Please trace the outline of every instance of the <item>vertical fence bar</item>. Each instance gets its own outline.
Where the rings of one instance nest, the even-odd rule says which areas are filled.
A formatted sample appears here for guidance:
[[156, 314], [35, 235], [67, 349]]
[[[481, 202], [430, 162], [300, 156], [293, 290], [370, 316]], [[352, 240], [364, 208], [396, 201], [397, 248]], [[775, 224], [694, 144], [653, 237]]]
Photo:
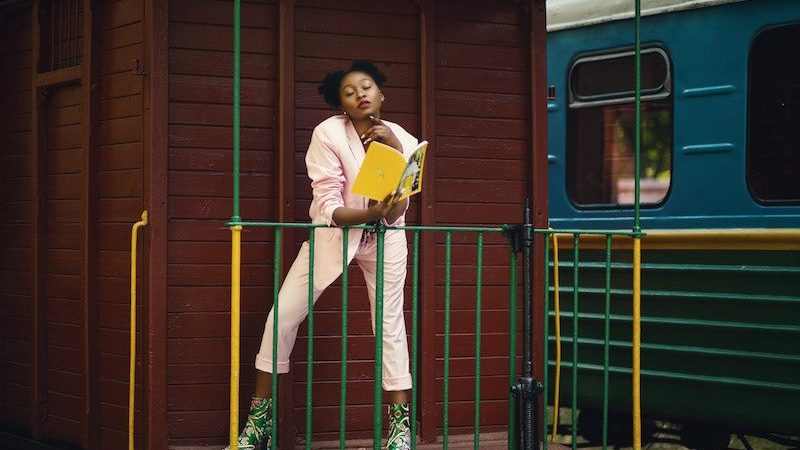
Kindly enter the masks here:
[[602, 449], [607, 450], [608, 421], [608, 416], [609, 376], [609, 352], [610, 330], [610, 300], [611, 278], [611, 259], [612, 235], [608, 234], [606, 238], [605, 297], [604, 320], [604, 355], [603, 378], [603, 406], [602, 429]]
[[315, 228], [311, 228], [309, 235], [309, 255], [308, 278], [308, 314], [307, 318], [308, 322], [307, 345], [306, 389], [305, 432], [305, 444], [306, 450], [310, 450], [312, 441], [312, 416], [313, 394], [312, 390], [313, 374], [313, 347], [314, 325], [314, 284]]
[[417, 406], [417, 386], [418, 354], [418, 300], [419, 278], [419, 231], [415, 230], [413, 234], [413, 256], [412, 291], [412, 346], [411, 351], [412, 365], [412, 386], [410, 416], [411, 422], [411, 449], [416, 450]]
[[448, 230], [446, 234], [445, 263], [445, 306], [444, 329], [444, 360], [443, 381], [444, 385], [443, 398], [443, 450], [448, 450], [449, 406], [449, 374], [450, 352], [450, 325], [451, 299], [450, 295], [451, 275], [451, 252], [452, 232]]
[[240, 361], [240, 289], [241, 281], [240, 277], [241, 257], [241, 226], [231, 226], [232, 235], [231, 258], [231, 342], [230, 390], [229, 443], [232, 449], [236, 450], [238, 446], [239, 389]]
[[478, 232], [477, 237], [476, 286], [476, 304], [475, 333], [476, 337], [475, 352], [475, 393], [474, 416], [474, 449], [479, 450], [480, 436], [480, 410], [481, 388], [481, 314], [482, 299], [481, 295], [482, 285], [482, 269], [483, 247], [483, 232]]
[[640, 231], [640, 164], [641, 142], [641, 51], [640, 18], [641, 14], [640, 5], [640, 0], [635, 0], [635, 30], [634, 34], [635, 46], [635, 144], [634, 165], [635, 163], [634, 175], [635, 186], [634, 199], [634, 232]]
[[[640, 238], [637, 234], [634, 238], [633, 290], [632, 325], [632, 380], [633, 390], [632, 395], [633, 403], [632, 407], [633, 417], [633, 450], [641, 450], [641, 412], [640, 389], [640, 341], [641, 337], [640, 320]], [[640, 223], [640, 176], [641, 132], [641, 0], [634, 0], [635, 12], [635, 31], [634, 35], [635, 47], [635, 146], [634, 159], [635, 167], [634, 178], [635, 182], [634, 203], [634, 218], [633, 231], [638, 234], [641, 230]]]
[[571, 416], [571, 430], [572, 434], [571, 445], [573, 450], [577, 449], [577, 393], [578, 361], [578, 315], [579, 269], [578, 265], [579, 257], [579, 241], [580, 235], [575, 232], [573, 240], [573, 266], [574, 270], [573, 281], [573, 313], [572, 346], [572, 393]]
[[[544, 361], [543, 368], [543, 406], [544, 416], [543, 423], [544, 427], [543, 434], [543, 450], [548, 450], [549, 435], [547, 424], [549, 415], [547, 411], [549, 393], [549, 303], [550, 257], [550, 237], [555, 236], [547, 233], [543, 235], [545, 239], [544, 252], [544, 271], [543, 294], [544, 303], [543, 308], [543, 357]], [[553, 429], [557, 427], [557, 423], [553, 423]]]
[[342, 279], [341, 283], [342, 289], [342, 322], [341, 373], [340, 396], [340, 430], [339, 434], [340, 444], [340, 450], [345, 450], [346, 440], [346, 398], [347, 366], [348, 324], [347, 320], [348, 308], [348, 259], [349, 228], [345, 227], [343, 230], [342, 249], [343, 256], [342, 263]]
[[633, 355], [632, 363], [633, 405], [633, 444], [634, 450], [641, 450], [641, 409], [640, 362], [641, 330], [641, 247], [641, 237], [635, 236], [633, 242], [633, 292], [632, 329], [633, 335], [632, 339]]
[[280, 267], [281, 257], [281, 249], [282, 227], [276, 227], [274, 231], [274, 243], [273, 278], [273, 328], [272, 351], [272, 363], [271, 394], [273, 402], [271, 421], [273, 425], [271, 432], [271, 443], [277, 443], [277, 435], [278, 423], [277, 419], [278, 403], [278, 373], [277, 369], [278, 355], [278, 340], [279, 296], [281, 281], [281, 271]]
[[[512, 386], [517, 382], [517, 320], [518, 307], [517, 300], [517, 257], [512, 244], [509, 254], [509, 269], [510, 273], [509, 280], [509, 385]], [[508, 450], [517, 450], [519, 436], [517, 427], [518, 421], [517, 413], [518, 409], [516, 398], [513, 392], [510, 392], [508, 403]]]
[[[240, 0], [234, 0], [233, 7], [233, 45], [234, 53], [232, 102], [233, 106], [233, 209], [231, 221], [236, 222], [241, 220], [239, 213], [239, 132], [240, 125], [239, 82], [240, 74], [239, 70], [240, 28]], [[238, 444], [239, 362], [239, 339], [240, 327], [239, 306], [240, 300], [237, 298], [232, 300], [231, 323], [231, 387], [230, 410], [230, 449], [238, 450]], [[276, 366], [277, 354], [277, 288], [279, 281], [278, 264], [276, 259], [276, 269], [274, 302], [275, 312], [274, 316], [273, 375], [273, 410], [277, 411], [276, 392], [277, 371]], [[239, 232], [234, 234], [234, 239], [239, 242], [233, 245], [240, 247], [241, 231], [241, 226]], [[276, 246], [275, 251], [276, 257], [279, 252], [279, 232], [276, 228]], [[241, 280], [236, 280], [232, 289], [239, 290], [238, 285]], [[273, 412], [273, 424], [276, 423], [276, 414]], [[274, 430], [272, 442], [276, 442]], [[234, 340], [236, 347], [235, 353], [233, 348]], [[235, 263], [240, 266], [240, 260]]]
[[560, 274], [558, 236], [555, 232], [552, 234], [553, 240], [553, 281], [554, 321], [555, 343], [555, 357], [556, 361], [555, 368], [555, 380], [553, 412], [553, 426], [551, 437], [554, 441], [558, 432], [557, 427], [559, 424], [561, 381], [561, 368], [562, 352], [560, 312], [560, 287], [559, 272]]
[[[233, 93], [233, 166], [232, 170], [233, 174], [233, 212], [231, 221], [240, 221], [239, 181], [240, 165], [240, 37], [241, 29], [240, 6], [240, 0], [234, 0], [234, 5], [233, 22], [234, 28], [233, 51]], [[273, 360], [277, 359], [273, 356]]]
[[523, 449], [533, 448], [534, 441], [538, 441], [538, 425], [533, 424], [534, 416], [538, 403], [538, 396], [533, 378], [533, 356], [532, 333], [533, 328], [532, 319], [533, 306], [532, 289], [532, 252], [533, 244], [530, 199], [526, 198], [524, 203], [523, 222], [523, 244], [522, 248], [523, 256], [523, 381], [523, 393], [521, 397], [525, 400], [523, 406]]
[[374, 388], [373, 445], [374, 450], [381, 450], [382, 422], [381, 408], [382, 406], [382, 367], [384, 299], [384, 253], [385, 231], [384, 227], [378, 227], [377, 233], [376, 301], [375, 299], [375, 372], [374, 377], [375, 381]]

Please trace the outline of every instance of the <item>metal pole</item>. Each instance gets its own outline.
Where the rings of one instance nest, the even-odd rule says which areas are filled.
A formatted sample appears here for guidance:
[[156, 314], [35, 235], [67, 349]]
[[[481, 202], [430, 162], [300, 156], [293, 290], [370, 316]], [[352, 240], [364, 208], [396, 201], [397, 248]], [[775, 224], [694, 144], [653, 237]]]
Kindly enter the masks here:
[[239, 404], [240, 354], [240, 315], [241, 289], [241, 236], [242, 226], [236, 225], [230, 227], [232, 235], [231, 258], [231, 339], [230, 343], [231, 351], [230, 374], [230, 397], [229, 426], [229, 445], [232, 450], [238, 450]]
[[240, 189], [239, 184], [240, 162], [240, 39], [241, 31], [240, 8], [240, 0], [234, 0], [234, 13], [233, 21], [234, 27], [233, 56], [233, 211], [231, 221], [236, 222], [241, 221], [239, 206]]
[[635, 118], [635, 199], [634, 219], [633, 230], [634, 234], [633, 251], [633, 294], [632, 317], [632, 380], [633, 390], [632, 395], [633, 403], [632, 407], [633, 417], [633, 450], [641, 450], [641, 415], [640, 362], [641, 326], [641, 269], [640, 265], [641, 257], [640, 196], [640, 164], [641, 142], [641, 36], [640, 32], [641, 12], [641, 0], [635, 0]]
[[524, 210], [523, 233], [524, 238], [523, 253], [523, 376], [526, 381], [526, 393], [524, 405], [524, 424], [523, 449], [533, 449], [532, 425], [533, 417], [531, 382], [533, 373], [532, 362], [532, 347], [531, 343], [532, 329], [531, 313], [532, 309], [532, 291], [531, 270], [532, 244], [530, 200], [526, 198]]
[[382, 426], [382, 385], [383, 345], [384, 293], [384, 261], [385, 257], [384, 252], [386, 230], [384, 226], [380, 225], [376, 229], [377, 241], [376, 294], [375, 307], [375, 362], [374, 371], [373, 428], [373, 450], [381, 450]]

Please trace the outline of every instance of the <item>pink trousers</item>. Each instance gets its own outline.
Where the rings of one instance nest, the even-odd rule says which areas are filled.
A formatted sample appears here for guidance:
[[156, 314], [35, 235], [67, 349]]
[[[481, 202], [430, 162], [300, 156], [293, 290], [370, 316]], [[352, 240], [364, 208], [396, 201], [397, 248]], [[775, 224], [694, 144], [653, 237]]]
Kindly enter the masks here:
[[[386, 233], [384, 257], [384, 299], [382, 388], [387, 391], [409, 390], [412, 384], [409, 369], [409, 358], [403, 309], [404, 299], [403, 291], [406, 275], [407, 252], [405, 231], [391, 230]], [[277, 370], [278, 374], [288, 372], [290, 367], [289, 359], [296, 340], [298, 328], [308, 314], [308, 293], [309, 243], [304, 242], [284, 281], [279, 293], [278, 306], [278, 355]], [[377, 238], [374, 236], [361, 244], [353, 258], [361, 269], [365, 279], [369, 298], [373, 335], [375, 334], [375, 317]], [[255, 365], [257, 370], [272, 373], [273, 324], [275, 311], [274, 306], [268, 315]], [[320, 286], [316, 284], [312, 297], [315, 304], [328, 285]]]

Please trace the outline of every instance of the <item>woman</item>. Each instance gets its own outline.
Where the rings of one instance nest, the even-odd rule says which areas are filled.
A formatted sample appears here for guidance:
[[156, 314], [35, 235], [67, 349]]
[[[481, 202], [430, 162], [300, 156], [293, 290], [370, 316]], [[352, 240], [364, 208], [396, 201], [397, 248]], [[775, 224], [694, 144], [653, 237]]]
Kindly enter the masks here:
[[[324, 120], [314, 130], [306, 157], [306, 164], [314, 196], [308, 213], [313, 223], [329, 225], [333, 227], [316, 229], [314, 255], [314, 302], [342, 272], [343, 231], [333, 226], [348, 226], [379, 222], [394, 226], [403, 225], [409, 199], [398, 201], [391, 195], [381, 202], [370, 204], [366, 198], [351, 193], [351, 188], [361, 165], [369, 142], [378, 141], [395, 148], [406, 156], [417, 146], [417, 139], [396, 124], [381, 119], [381, 108], [385, 98], [381, 90], [386, 78], [370, 61], [353, 61], [349, 69], [329, 73], [319, 86], [319, 92], [328, 104], [343, 113]], [[408, 397], [411, 381], [403, 308], [403, 287], [405, 283], [407, 255], [406, 235], [402, 230], [388, 230], [385, 236], [384, 249], [383, 388], [389, 396], [389, 430], [387, 450], [405, 450], [410, 448]], [[298, 327], [308, 314], [308, 287], [309, 243], [304, 242], [280, 290], [278, 304], [278, 374], [289, 372], [289, 355], [294, 345]], [[239, 438], [239, 449], [253, 449], [265, 441], [270, 449], [272, 394], [273, 307], [267, 319], [259, 353], [256, 357], [256, 387], [246, 424]], [[374, 334], [377, 246], [376, 239], [362, 229], [350, 229], [348, 243], [348, 258], [356, 260], [364, 275], [368, 291]]]

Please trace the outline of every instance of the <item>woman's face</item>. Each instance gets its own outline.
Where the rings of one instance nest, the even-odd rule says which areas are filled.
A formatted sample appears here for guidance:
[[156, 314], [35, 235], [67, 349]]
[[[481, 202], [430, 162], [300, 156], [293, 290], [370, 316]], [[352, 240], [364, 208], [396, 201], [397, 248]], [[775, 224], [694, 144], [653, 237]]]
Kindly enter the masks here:
[[375, 81], [368, 74], [361, 72], [350, 72], [344, 76], [341, 82], [339, 93], [343, 109], [352, 119], [366, 119], [371, 115], [379, 117], [382, 104], [384, 97]]

